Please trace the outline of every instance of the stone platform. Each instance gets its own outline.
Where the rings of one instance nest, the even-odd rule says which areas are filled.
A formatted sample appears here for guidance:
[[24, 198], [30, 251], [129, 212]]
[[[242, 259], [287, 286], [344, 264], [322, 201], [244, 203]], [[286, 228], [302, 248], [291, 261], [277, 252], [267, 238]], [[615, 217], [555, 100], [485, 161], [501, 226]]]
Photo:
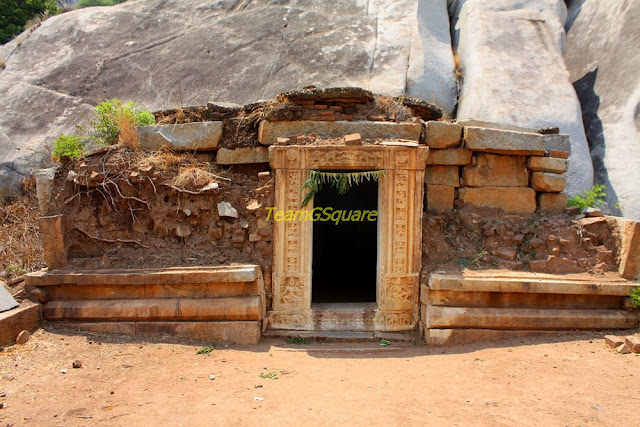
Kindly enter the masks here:
[[96, 332], [131, 334], [136, 335], [169, 335], [191, 339], [213, 340], [243, 344], [259, 343], [265, 315], [264, 286], [261, 270], [257, 265], [239, 265], [235, 266], [126, 270], [106, 270], [73, 272], [60, 270], [46, 271], [29, 274], [26, 279], [26, 285], [36, 289], [44, 304], [44, 318], [53, 323]]
[[638, 327], [638, 312], [627, 308], [626, 298], [639, 283], [620, 279], [606, 279], [593, 276], [574, 277], [557, 275], [510, 272], [506, 271], [501, 273], [490, 273], [476, 272], [466, 275], [433, 273], [421, 284], [421, 333], [428, 345], [450, 345], [481, 341], [515, 338], [545, 334], [557, 335], [557, 331], [625, 329]]

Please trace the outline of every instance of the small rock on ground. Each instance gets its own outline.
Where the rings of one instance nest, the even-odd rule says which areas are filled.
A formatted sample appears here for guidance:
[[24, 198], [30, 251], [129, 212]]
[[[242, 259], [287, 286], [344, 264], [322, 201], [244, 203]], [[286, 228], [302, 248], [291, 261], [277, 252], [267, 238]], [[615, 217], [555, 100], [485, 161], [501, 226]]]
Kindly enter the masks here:
[[16, 344], [24, 344], [29, 340], [30, 336], [30, 332], [25, 330], [22, 330], [17, 336], [16, 340]]

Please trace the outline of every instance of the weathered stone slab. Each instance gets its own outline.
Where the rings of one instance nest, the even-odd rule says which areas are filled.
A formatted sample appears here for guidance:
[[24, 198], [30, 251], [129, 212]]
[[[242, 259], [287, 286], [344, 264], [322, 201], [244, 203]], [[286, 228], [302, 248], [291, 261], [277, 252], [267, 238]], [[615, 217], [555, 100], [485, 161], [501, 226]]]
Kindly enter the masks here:
[[68, 249], [65, 243], [65, 215], [56, 215], [54, 216], [39, 217], [39, 227], [43, 244], [44, 256], [45, 261], [49, 269], [55, 269], [66, 265], [67, 261]]
[[438, 121], [430, 121], [426, 123], [426, 142], [429, 148], [440, 149], [451, 148], [460, 146], [462, 141], [462, 126], [457, 124]]
[[482, 153], [476, 154], [476, 162], [475, 166], [468, 166], [463, 168], [462, 173], [463, 185], [474, 187], [492, 186], [499, 187], [527, 187], [529, 179], [528, 172], [526, 168], [526, 157], [522, 156], [512, 156]]
[[460, 186], [459, 169], [457, 166], [426, 166], [425, 183], [447, 186], [458, 187]]
[[40, 215], [47, 215], [47, 205], [50, 203], [53, 192], [54, 179], [57, 168], [53, 167], [51, 168], [43, 169], [39, 170], [35, 173], [36, 189]]
[[640, 353], [640, 338], [635, 336], [626, 336], [625, 339], [626, 344], [629, 346], [632, 352], [637, 354]]
[[220, 321], [210, 322], [206, 321], [194, 322], [174, 322], [160, 321], [150, 322], [142, 321], [140, 322], [53, 322], [59, 326], [99, 333], [116, 334], [125, 334], [143, 336], [172, 336], [187, 339], [202, 340], [250, 345], [259, 343], [261, 335], [261, 321]]
[[243, 265], [207, 267], [176, 267], [161, 269], [140, 269], [87, 271], [75, 272], [38, 272], [30, 273], [25, 276], [25, 284], [31, 286], [49, 286], [71, 284], [84, 286], [99, 285], [170, 285], [193, 284], [205, 284], [225, 282], [250, 282], [261, 278], [260, 266], [247, 264]]
[[421, 123], [408, 123], [357, 121], [265, 121], [260, 122], [258, 134], [258, 139], [262, 145], [271, 145], [275, 143], [278, 137], [288, 137], [300, 134], [316, 134], [324, 138], [344, 137], [345, 135], [357, 133], [361, 134], [362, 139], [405, 139], [419, 141], [422, 128]]
[[464, 147], [476, 151], [482, 151], [502, 154], [543, 156], [546, 151], [555, 150], [570, 151], [570, 147], [568, 135], [542, 135], [534, 133], [466, 126], [464, 129]]
[[442, 307], [430, 306], [427, 310], [427, 328], [462, 328], [535, 330], [602, 329], [633, 328], [638, 326], [638, 320], [635, 314], [620, 310], [591, 310], [569, 309], [538, 309], [516, 308], [482, 308]]
[[535, 156], [529, 158], [527, 164], [530, 170], [534, 171], [545, 172], [549, 172], [558, 174], [562, 174], [568, 171], [568, 161], [565, 159], [550, 157], [539, 157]]
[[208, 122], [199, 122], [179, 124], [161, 125], [141, 126], [136, 128], [141, 150], [157, 151], [164, 147], [169, 147], [175, 150], [182, 151], [207, 151], [216, 150], [222, 137], [223, 127], [223, 122], [219, 121], [212, 121]]
[[559, 332], [553, 331], [527, 330], [504, 330], [482, 329], [430, 329], [426, 331], [426, 344], [430, 346], [449, 346], [467, 344], [478, 342], [493, 341], [501, 341], [513, 339], [531, 338], [541, 336], [549, 336], [554, 337], [558, 336]]
[[127, 320], [133, 321], [142, 320], [159, 320], [174, 321], [197, 320], [223, 320], [227, 321], [238, 320], [260, 320], [262, 311], [259, 296], [249, 296], [245, 297], [213, 298], [210, 299], [176, 298], [139, 299], [121, 300], [50, 301], [45, 306], [44, 313], [45, 319], [56, 320], [110, 321]]
[[562, 192], [565, 188], [566, 182], [566, 178], [563, 176], [551, 173], [543, 172], [533, 172], [531, 180], [531, 185], [534, 190], [544, 192]]
[[459, 189], [459, 199], [464, 203], [478, 207], [495, 208], [500, 208], [507, 212], [528, 213], [533, 213], [536, 209], [536, 194], [534, 190], [530, 188], [520, 187], [464, 187]]
[[620, 345], [625, 343], [625, 339], [626, 338], [613, 335], [605, 335], [604, 339], [606, 344], [613, 348], [616, 348]]
[[455, 186], [448, 186], [432, 184], [426, 184], [426, 195], [427, 211], [439, 213], [452, 210], [454, 205], [455, 193]]
[[619, 270], [622, 276], [623, 277], [628, 280], [637, 280], [640, 276], [640, 222], [638, 221], [620, 219], [618, 220], [622, 223], [620, 232], [622, 239], [620, 252], [621, 260]]
[[265, 147], [241, 147], [243, 148], [230, 149], [222, 148], [218, 150], [216, 158], [216, 163], [224, 165], [242, 164], [265, 163], [269, 163], [269, 158], [268, 149]]
[[472, 152], [471, 150], [461, 149], [444, 149], [440, 150], [430, 150], [427, 159], [427, 165], [467, 165], [471, 162]]
[[567, 207], [568, 197], [567, 193], [538, 193], [538, 206], [540, 211], [545, 212], [558, 212], [562, 211]]
[[42, 305], [28, 301], [23, 301], [19, 306], [10, 310], [0, 313], [0, 345], [4, 346], [13, 343], [20, 332], [24, 330], [31, 331], [39, 327], [42, 321]]
[[18, 304], [16, 301], [6, 288], [5, 286], [6, 284], [0, 279], [0, 312], [6, 311], [14, 308], [18, 306]]
[[558, 275], [541, 275], [522, 273], [514, 274], [514, 277], [498, 277], [488, 274], [473, 276], [467, 276], [433, 273], [429, 277], [428, 287], [432, 290], [447, 290], [465, 292], [497, 292], [524, 293], [570, 294], [581, 295], [595, 295], [628, 296], [636, 284], [626, 281], [611, 282], [590, 280], [576, 280], [566, 279]]

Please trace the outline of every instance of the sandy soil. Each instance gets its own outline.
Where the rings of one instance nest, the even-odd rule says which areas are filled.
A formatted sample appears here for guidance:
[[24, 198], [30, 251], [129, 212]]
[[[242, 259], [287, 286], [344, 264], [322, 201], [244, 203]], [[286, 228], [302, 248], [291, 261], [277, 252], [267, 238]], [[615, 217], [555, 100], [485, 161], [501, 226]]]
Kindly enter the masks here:
[[[0, 410], [0, 425], [381, 425], [610, 425], [623, 426], [640, 425], [640, 355], [619, 355], [605, 345], [601, 333], [570, 334], [553, 339], [543, 338], [443, 348], [410, 345], [381, 347], [376, 344], [320, 343], [297, 346], [278, 340], [266, 340], [257, 347], [221, 346], [209, 354], [195, 354], [206, 343], [86, 334], [51, 327], [37, 331], [25, 345], [10, 347], [0, 354], [0, 401], [6, 406]], [[80, 369], [71, 368], [77, 358], [83, 363]], [[260, 377], [275, 375], [277, 379]]]

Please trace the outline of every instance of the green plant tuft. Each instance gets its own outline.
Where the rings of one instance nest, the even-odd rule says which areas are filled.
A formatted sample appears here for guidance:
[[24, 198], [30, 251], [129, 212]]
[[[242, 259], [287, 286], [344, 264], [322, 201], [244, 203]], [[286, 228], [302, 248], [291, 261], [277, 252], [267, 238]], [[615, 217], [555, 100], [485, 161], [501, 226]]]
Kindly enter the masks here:
[[263, 379], [267, 379], [276, 380], [278, 379], [278, 371], [274, 370], [270, 372], [268, 367], [263, 368], [266, 372], [259, 373], [259, 377]]
[[86, 143], [86, 138], [61, 134], [55, 141], [53, 151], [50, 157], [55, 161], [62, 162], [78, 158], [84, 154], [84, 150]]
[[137, 126], [155, 124], [155, 118], [151, 112], [144, 110], [138, 109], [136, 103], [130, 101], [123, 104], [121, 100], [117, 99], [110, 99], [100, 103], [95, 107], [96, 119], [90, 122], [94, 130], [93, 136], [97, 143], [101, 145], [114, 145], [118, 142], [118, 138], [120, 134], [121, 124], [125, 121], [133, 126]]
[[328, 183], [337, 190], [340, 195], [344, 195], [353, 185], [357, 185], [365, 180], [369, 181], [372, 180], [377, 181], [380, 177], [385, 175], [385, 171], [370, 171], [345, 173], [339, 172], [322, 172], [311, 169], [309, 178], [305, 182], [301, 190], [303, 192], [305, 188], [309, 189], [302, 202], [301, 207], [306, 207], [309, 202], [322, 187], [324, 184]]
[[216, 344], [214, 341], [210, 346], [206, 346], [200, 349], [196, 352], [197, 355], [204, 354], [208, 354], [212, 352], [216, 349]]
[[580, 207], [581, 211], [583, 211], [587, 208], [591, 207], [594, 208], [600, 208], [605, 205], [606, 192], [604, 191], [605, 187], [604, 185], [595, 185], [589, 190], [583, 191], [582, 195], [577, 195], [572, 197], [568, 200], [567, 207], [575, 206]]
[[60, 12], [56, 0], [31, 0], [11, 1], [5, 0], [0, 3], [0, 45], [9, 41], [28, 27], [31, 20], [35, 18], [56, 14]]
[[635, 307], [640, 307], [640, 287], [635, 287], [632, 291], [630, 295], [632, 305]]
[[379, 344], [381, 345], [379, 346], [389, 346], [391, 345], [391, 341], [390, 341], [386, 339], [381, 339]]
[[111, 6], [125, 2], [127, 0], [80, 0], [72, 7], [75, 9], [97, 6]]
[[290, 338], [285, 341], [288, 344], [302, 345], [306, 345], [310, 344], [310, 340], [305, 338], [297, 337], [293, 337], [295, 338]]

